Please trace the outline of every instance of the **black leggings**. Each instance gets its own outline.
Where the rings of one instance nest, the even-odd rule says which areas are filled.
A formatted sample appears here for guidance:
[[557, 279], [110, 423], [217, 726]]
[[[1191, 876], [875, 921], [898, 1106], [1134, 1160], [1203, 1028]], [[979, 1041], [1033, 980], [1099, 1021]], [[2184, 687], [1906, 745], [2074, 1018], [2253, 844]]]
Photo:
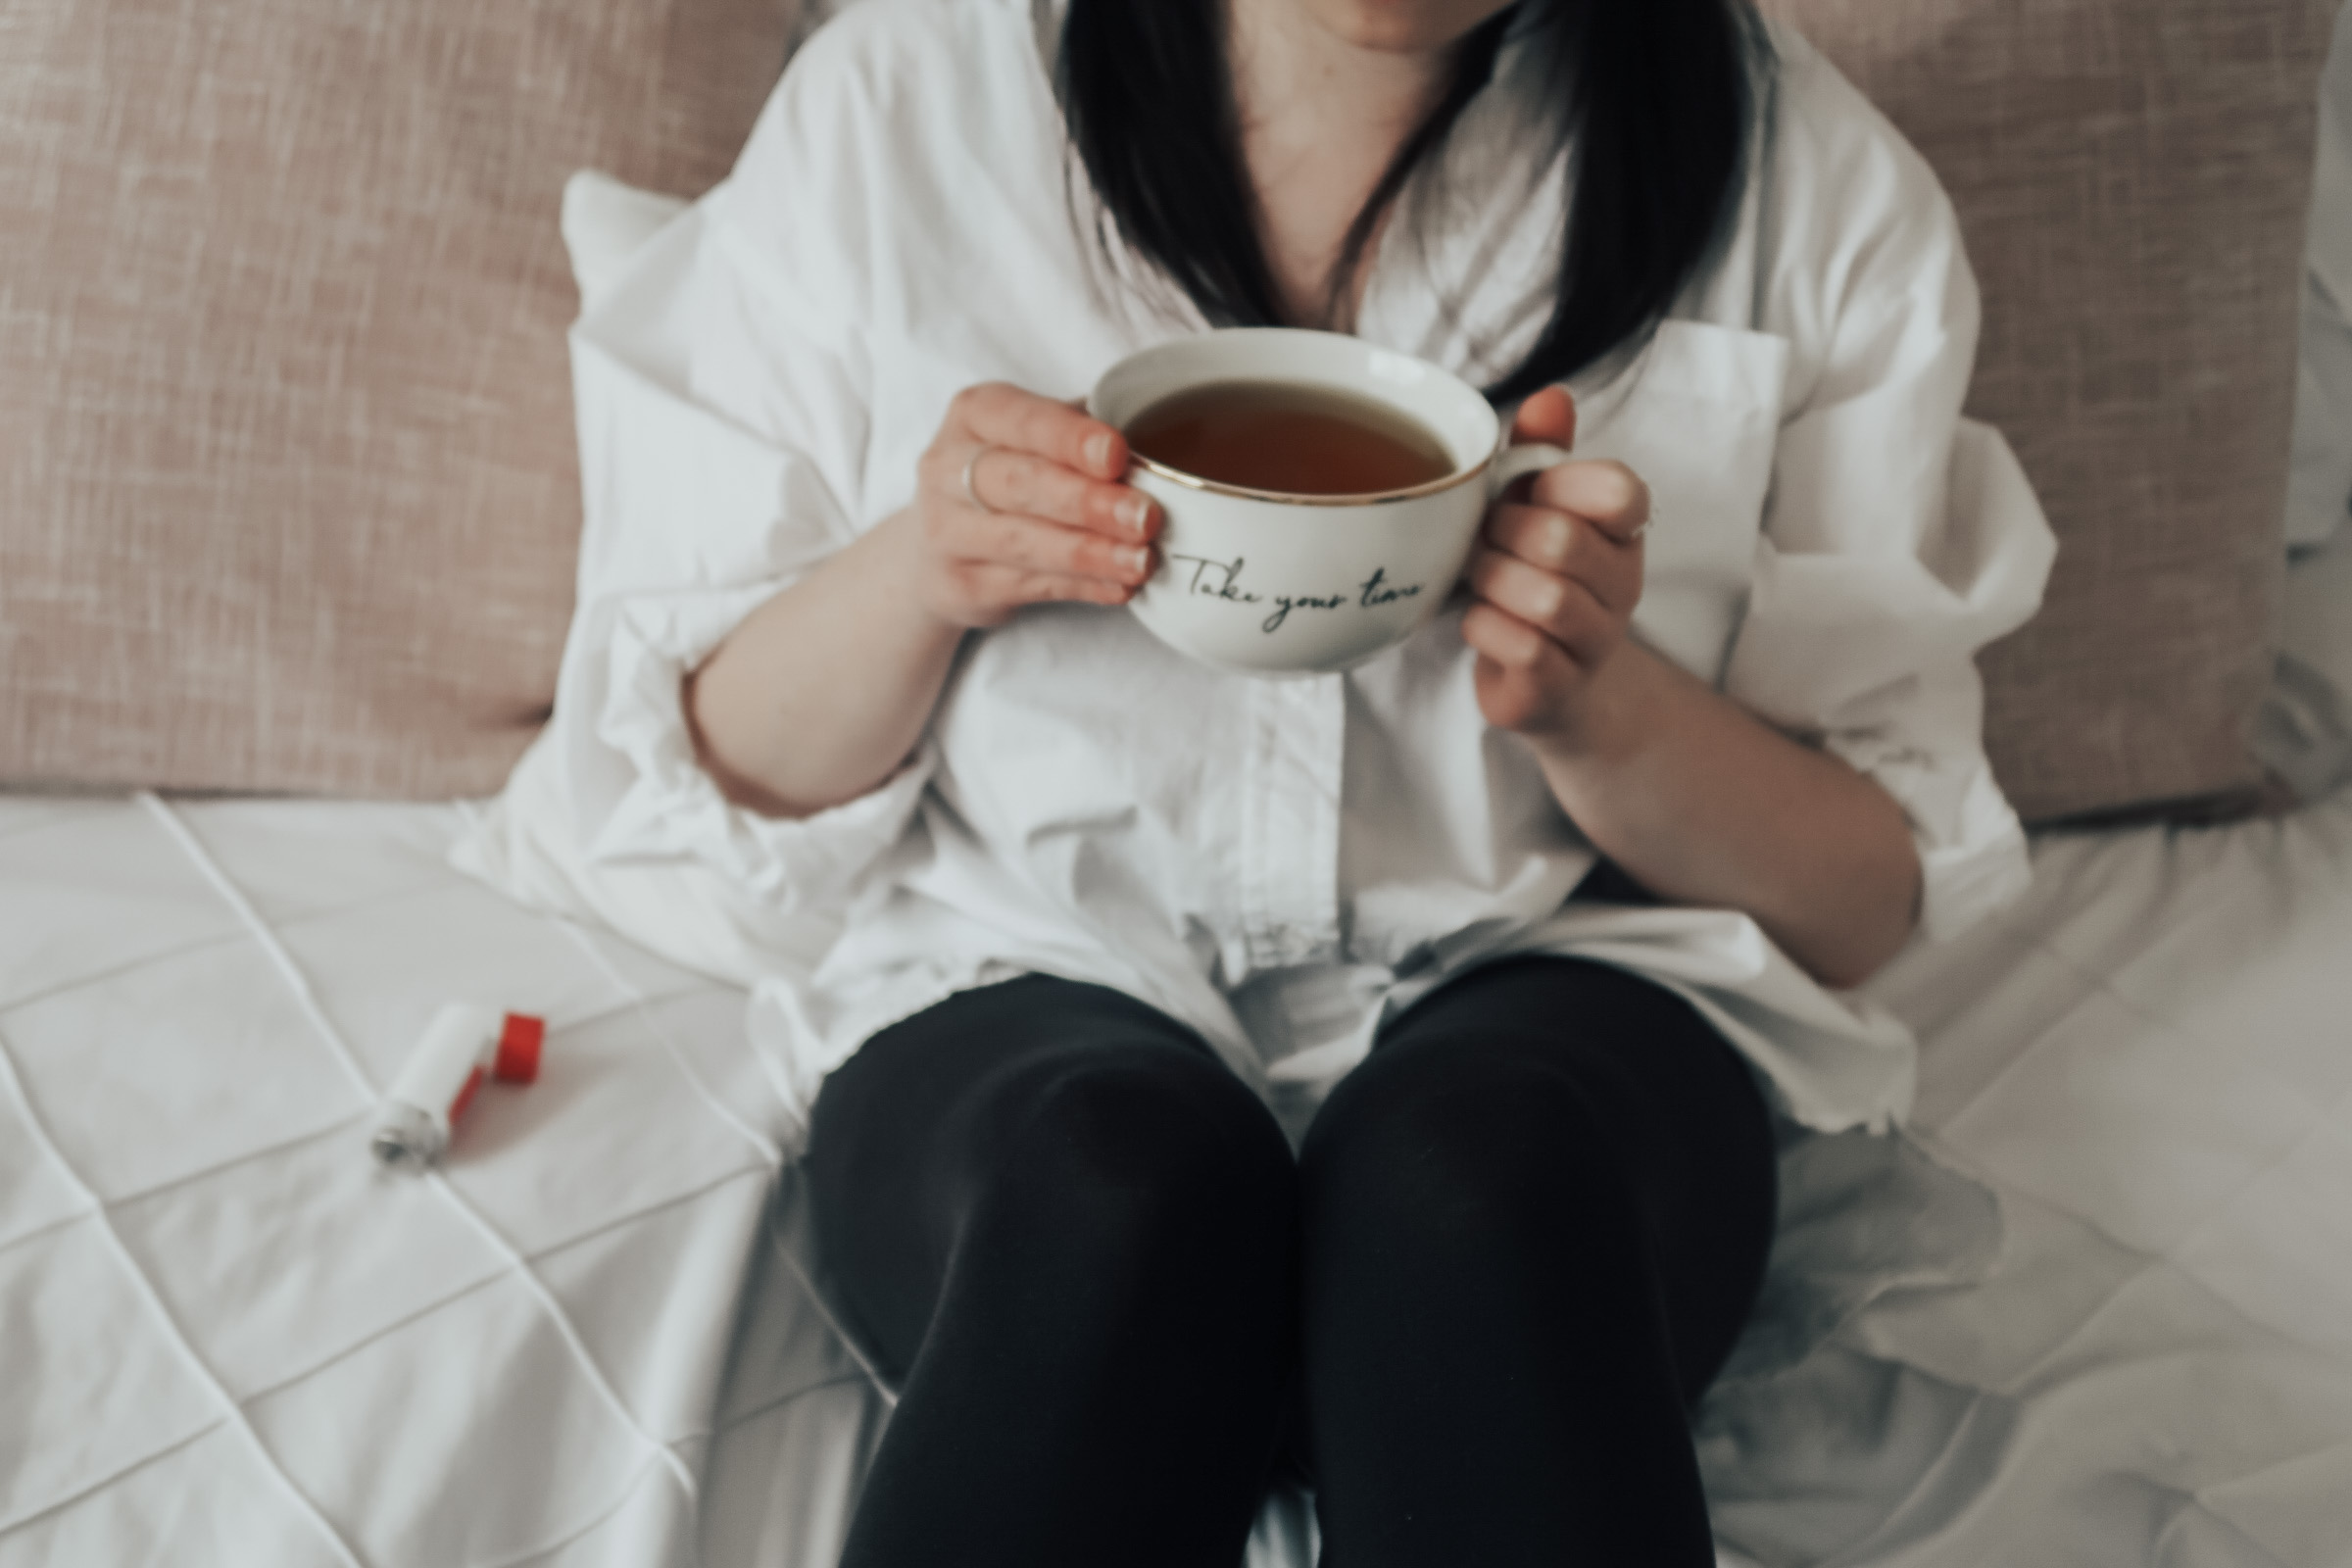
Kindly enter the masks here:
[[1449, 983], [1397, 1019], [1324, 1104], [1296, 1162], [1271, 1114], [1191, 1031], [1115, 991], [1036, 976], [960, 995], [874, 1037], [823, 1086], [807, 1157], [816, 1225], [850, 1325], [903, 1395], [870, 1468], [843, 1560], [846, 1568], [1236, 1567], [1269, 1480], [1291, 1468], [1314, 1484], [1326, 1565], [1711, 1565], [1715, 1560], [1686, 1414], [1726, 1357], [1757, 1290], [1775, 1219], [1773, 1143], [1765, 1109], [1746, 1066], [1680, 998], [1617, 970], [1574, 960], [1536, 957], [1497, 964]]

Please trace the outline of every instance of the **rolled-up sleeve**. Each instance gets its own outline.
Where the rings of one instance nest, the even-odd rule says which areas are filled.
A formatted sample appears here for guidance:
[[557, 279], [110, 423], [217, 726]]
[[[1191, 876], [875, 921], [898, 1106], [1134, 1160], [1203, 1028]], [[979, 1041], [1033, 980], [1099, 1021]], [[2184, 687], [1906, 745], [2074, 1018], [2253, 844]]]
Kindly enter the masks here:
[[1999, 432], [1960, 415], [1979, 333], [1978, 296], [1949, 206], [1925, 165], [1889, 131], [1791, 166], [1792, 269], [1791, 335], [1823, 345], [1783, 424], [1746, 612], [1726, 668], [1725, 691], [1776, 725], [1821, 745], [1884, 786], [1908, 815], [1924, 873], [1921, 932], [1932, 940], [1951, 936], [2021, 892], [2031, 875], [2024, 835], [1984, 758], [1979, 650], [2025, 622], [2038, 607], [2055, 545], [2031, 485]]
[[841, 173], [799, 148], [817, 137], [788, 76], [729, 179], [655, 237], [574, 326], [571, 342], [586, 513], [577, 605], [553, 717], [576, 834], [589, 858], [611, 862], [695, 857], [782, 910], [843, 904], [906, 834], [933, 763], [926, 748], [869, 794], [803, 819], [768, 818], [729, 803], [698, 761], [682, 706], [683, 681], [748, 614], [855, 537], [860, 528], [870, 369], [854, 327], [854, 274], [836, 235], [825, 232], [827, 185]]

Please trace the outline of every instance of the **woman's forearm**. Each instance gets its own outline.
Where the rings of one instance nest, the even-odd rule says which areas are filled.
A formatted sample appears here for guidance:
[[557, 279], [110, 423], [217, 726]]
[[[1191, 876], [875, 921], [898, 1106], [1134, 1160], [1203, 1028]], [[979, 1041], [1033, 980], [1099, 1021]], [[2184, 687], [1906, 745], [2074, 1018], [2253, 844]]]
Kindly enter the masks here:
[[915, 517], [905, 512], [886, 520], [749, 615], [686, 682], [683, 701], [700, 760], [731, 802], [771, 816], [804, 817], [867, 792], [888, 778], [916, 747], [965, 630], [935, 616], [909, 589]]
[[1585, 720], [1572, 736], [1547, 736], [1533, 742], [1554, 795], [1592, 841], [1644, 886], [1670, 902], [1737, 908], [1748, 913], [1806, 971], [1833, 988], [1860, 984], [1902, 948], [1917, 921], [1922, 873], [1907, 821], [1891, 796], [1838, 759], [1791, 741], [1655, 654], [1629, 640], [1597, 674]]

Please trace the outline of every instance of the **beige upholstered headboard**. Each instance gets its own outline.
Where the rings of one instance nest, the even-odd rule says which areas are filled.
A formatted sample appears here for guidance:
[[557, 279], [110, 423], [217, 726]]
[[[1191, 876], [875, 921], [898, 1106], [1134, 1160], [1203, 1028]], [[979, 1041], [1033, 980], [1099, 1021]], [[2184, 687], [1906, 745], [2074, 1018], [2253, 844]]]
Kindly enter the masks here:
[[1986, 655], [1988, 734], [1997, 774], [2030, 819], [2215, 796], [2257, 783], [2250, 730], [2270, 675], [2315, 105], [2334, 0], [1772, 0], [1873, 96], [1936, 166], [1956, 202], [1984, 292], [1986, 326], [1970, 410], [2006, 431], [2044, 500], [2062, 546], [2042, 615]]
[[494, 789], [546, 713], [570, 604], [579, 496], [564, 332], [576, 304], [556, 223], [564, 175], [586, 164], [661, 189], [701, 189], [725, 172], [783, 63], [796, 0], [407, 0], [400, 4], [181, 5], [175, 0], [13, 0], [0, 15], [0, 779], [430, 796]]
[[[724, 170], [782, 61], [795, 0], [519, 0], [510, 5], [185, 7], [157, 0], [20, 0], [0, 26], [0, 778], [431, 796], [494, 788], [546, 710], [568, 605], [577, 498], [562, 333], [573, 305], [554, 223], [563, 174], [590, 164], [658, 189], [698, 191]], [[1938, 168], [1957, 201], [1986, 295], [1987, 328], [1973, 409], [2006, 430], [2044, 496], [2064, 546], [2044, 615], [1986, 658], [1994, 762], [2022, 809], [2039, 819], [2225, 794], [2255, 780], [2247, 736], [2269, 670], [2303, 211], [2328, 0], [1770, 0], [1870, 90]]]

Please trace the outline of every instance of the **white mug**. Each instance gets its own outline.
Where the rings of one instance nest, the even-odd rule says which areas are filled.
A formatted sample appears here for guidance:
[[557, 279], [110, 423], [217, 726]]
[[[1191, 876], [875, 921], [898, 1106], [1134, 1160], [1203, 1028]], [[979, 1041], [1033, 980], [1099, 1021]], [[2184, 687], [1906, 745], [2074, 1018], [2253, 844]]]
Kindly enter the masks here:
[[1410, 488], [1364, 496], [1287, 495], [1214, 482], [1135, 455], [1125, 482], [1156, 499], [1164, 514], [1157, 569], [1130, 604], [1141, 623], [1174, 649], [1220, 669], [1267, 677], [1343, 671], [1402, 641], [1438, 612], [1456, 582], [1490, 504], [1513, 478], [1568, 460], [1565, 451], [1549, 445], [1503, 446], [1508, 431], [1482, 394], [1437, 366], [1337, 333], [1250, 327], [1217, 331], [1154, 346], [1121, 361], [1102, 375], [1087, 400], [1090, 414], [1122, 429], [1152, 405], [1177, 392], [1219, 381], [1265, 381], [1335, 390], [1388, 405], [1435, 434], [1454, 463], [1446, 475]]

